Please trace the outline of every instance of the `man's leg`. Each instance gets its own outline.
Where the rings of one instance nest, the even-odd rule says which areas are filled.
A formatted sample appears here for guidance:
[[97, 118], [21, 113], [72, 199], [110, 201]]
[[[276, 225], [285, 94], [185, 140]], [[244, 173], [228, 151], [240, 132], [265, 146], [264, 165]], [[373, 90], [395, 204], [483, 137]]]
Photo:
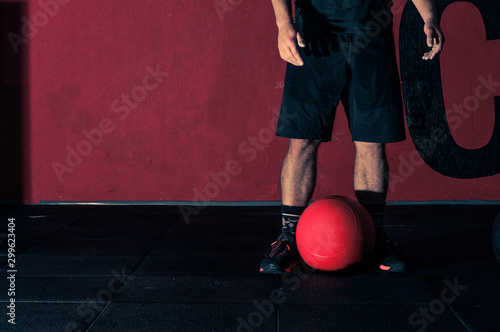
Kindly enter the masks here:
[[316, 183], [317, 155], [318, 148], [321, 141], [314, 140], [290, 139], [289, 147], [283, 163], [281, 177], [282, 205], [306, 207], [312, 195]]
[[288, 150], [283, 163], [281, 177], [282, 207], [282, 232], [291, 235], [290, 240], [295, 241], [295, 230], [300, 216], [309, 202], [315, 187], [316, 182], [317, 164], [317, 150], [321, 141], [317, 140], [291, 139]]
[[299, 259], [299, 254], [295, 244], [295, 230], [300, 216], [307, 205], [312, 195], [316, 183], [317, 153], [318, 148], [321, 141], [317, 140], [291, 139], [288, 150], [283, 162], [281, 176], [282, 202], [282, 232], [277, 241], [273, 243], [260, 264], [260, 271], [263, 273], [270, 273], [275, 274], [285, 272], [295, 260]]
[[366, 207], [372, 217], [376, 230], [376, 241], [375, 254], [379, 258], [380, 269], [392, 272], [400, 272], [406, 270], [406, 263], [400, 258], [395, 249], [395, 243], [389, 239], [383, 229], [383, 223], [386, 201], [388, 182], [388, 165], [385, 153], [385, 145], [380, 143], [355, 142], [356, 152], [354, 171], [354, 189], [359, 202]]
[[359, 202], [367, 207], [385, 205], [388, 183], [388, 170], [387, 161], [385, 153], [385, 145], [380, 143], [354, 142], [356, 150], [354, 169], [354, 189]]

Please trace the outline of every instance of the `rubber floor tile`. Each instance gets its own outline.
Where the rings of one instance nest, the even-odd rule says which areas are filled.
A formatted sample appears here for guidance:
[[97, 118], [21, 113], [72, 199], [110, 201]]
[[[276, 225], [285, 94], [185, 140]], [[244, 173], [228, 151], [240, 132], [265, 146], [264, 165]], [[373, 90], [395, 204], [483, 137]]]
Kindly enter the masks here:
[[[41, 215], [36, 214], [32, 215], [8, 216], [8, 218], [14, 218], [15, 230], [25, 230], [29, 231], [34, 227], [52, 227], [68, 225], [73, 223], [83, 217], [83, 215], [75, 215], [55, 214], [49, 215], [43, 214]], [[7, 218], [1, 222], [0, 225], [6, 227], [9, 222]]]
[[482, 275], [475, 277], [463, 277], [459, 276], [451, 277], [425, 277], [425, 282], [434, 293], [437, 298], [447, 299], [444, 301], [456, 304], [500, 304], [500, 283], [497, 275]]
[[[17, 277], [15, 281], [15, 302], [95, 302], [104, 303], [109, 301], [116, 297], [123, 289], [123, 285], [126, 284], [126, 276], [108, 276], [106, 277], [41, 277], [37, 278], [31, 277]], [[9, 289], [7, 278], [1, 278], [0, 283], [1, 289]], [[0, 293], [0, 301], [4, 302], [10, 300], [6, 291]]]
[[425, 308], [427, 304], [418, 305], [406, 304], [380, 304], [375, 306], [363, 304], [342, 304], [320, 305], [316, 304], [298, 305], [287, 304], [279, 307], [279, 325], [280, 331], [311, 331], [320, 332], [343, 331], [432, 331], [442, 332], [444, 331], [463, 332], [467, 331], [452, 313], [447, 308], [438, 314], [430, 314], [428, 318], [418, 315], [420, 307]]
[[161, 255], [206, 255], [208, 252], [210, 255], [233, 256], [249, 256], [261, 254], [263, 255], [268, 250], [270, 245], [269, 241], [257, 240], [231, 239], [176, 239], [173, 238], [169, 239], [163, 239], [158, 241], [151, 250], [149, 254], [158, 256]]
[[147, 216], [125, 215], [121, 216], [109, 215], [101, 215], [91, 216], [87, 215], [69, 225], [73, 226], [86, 227], [152, 227], [165, 229], [173, 223], [177, 218], [177, 216]]
[[500, 304], [464, 304], [458, 305], [452, 304], [451, 309], [462, 323], [471, 331], [488, 331], [495, 332], [500, 331]]
[[[255, 306], [251, 304], [180, 304], [156, 303], [152, 304], [142, 303], [138, 304], [120, 303], [111, 303], [96, 320], [88, 331], [93, 332], [103, 331], [112, 332], [125, 331], [164, 332], [168, 331], [197, 332], [213, 332], [238, 331], [238, 327], [244, 316], [251, 312], [259, 313]], [[258, 331], [267, 332], [276, 331], [276, 320], [275, 316], [266, 319], [262, 315], [261, 323], [259, 319]]]
[[216, 276], [131, 276], [127, 285], [116, 299], [117, 302], [140, 303], [247, 303], [268, 298], [274, 289], [274, 282], [272, 276], [262, 276], [252, 277], [238, 276], [234, 277]]
[[249, 256], [245, 257], [231, 256], [207, 256], [147, 256], [133, 273], [133, 275], [208, 275], [245, 276], [250, 276], [261, 275], [259, 271], [259, 266], [263, 256]]
[[26, 255], [52, 255], [78, 255], [82, 256], [113, 255], [125, 256], [144, 255], [153, 245], [155, 241], [151, 239], [147, 240], [97, 240], [75, 239], [46, 239], [24, 253]]
[[75, 227], [67, 226], [60, 229], [54, 234], [49, 237], [52, 239], [104, 239], [129, 240], [157, 239], [163, 232], [163, 230], [157, 228], [143, 227], [125, 227], [121, 226], [111, 227]]
[[16, 316], [15, 325], [8, 324], [6, 318], [0, 325], [3, 331], [33, 332], [40, 331], [63, 332], [72, 331], [83, 331], [90, 326], [92, 321], [102, 309], [104, 306], [99, 306], [89, 307], [88, 303], [23, 303], [16, 303]]
[[[122, 274], [129, 274], [133, 269], [141, 260], [143, 256], [72, 256], [68, 255], [60, 256], [44, 256], [42, 260], [39, 256], [22, 255], [16, 258], [17, 276], [22, 277], [74, 277], [111, 276], [117, 273]], [[0, 273], [7, 274], [8, 267], [5, 265], [0, 269]]]
[[[55, 233], [63, 226], [55, 225], [48, 225], [46, 226], [34, 226], [20, 229], [16, 228], [13, 232], [15, 238], [10, 237], [15, 242], [10, 241], [11, 245], [15, 244], [16, 255], [19, 255], [28, 250], [32, 247], [41, 242]], [[8, 253], [8, 247], [9, 243], [8, 238], [9, 234], [13, 234], [5, 228], [5, 229], [0, 230], [0, 256], [6, 256]], [[4, 263], [2, 261], [0, 264]]]
[[340, 303], [350, 303], [369, 304], [376, 305], [380, 304], [409, 303], [424, 303], [433, 299], [433, 294], [420, 277], [411, 277], [405, 274], [381, 276], [381, 277], [362, 276], [340, 277], [320, 277], [296, 274], [290, 274], [283, 277], [280, 288], [287, 303], [329, 304]]

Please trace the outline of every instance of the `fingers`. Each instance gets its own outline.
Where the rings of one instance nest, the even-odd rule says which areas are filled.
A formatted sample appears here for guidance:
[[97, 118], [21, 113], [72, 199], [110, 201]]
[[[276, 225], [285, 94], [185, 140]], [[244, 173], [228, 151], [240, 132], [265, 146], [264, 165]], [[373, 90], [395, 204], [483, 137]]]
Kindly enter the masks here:
[[298, 31], [297, 34], [297, 41], [299, 46], [303, 48], [306, 47], [305, 41], [303, 35], [301, 31]]
[[288, 59], [282, 59], [284, 60], [291, 63], [291, 64], [296, 66], [300, 66], [304, 65], [304, 61], [302, 61], [302, 57], [300, 55], [296, 46], [294, 44], [293, 46], [289, 48], [289, 52], [287, 58]]
[[280, 55], [282, 59], [296, 66], [301, 66], [303, 65], [303, 61], [299, 53], [296, 45], [292, 44], [293, 45], [288, 45], [280, 47]]
[[434, 38], [433, 41], [433, 45], [434, 45], [431, 50], [425, 53], [422, 58], [424, 60], [432, 60], [435, 56], [441, 52], [442, 46], [442, 42], [439, 42], [438, 38]]
[[431, 60], [435, 57], [436, 53], [435, 54], [432, 50], [430, 51], [425, 53], [422, 58], [424, 60]]
[[[303, 61], [298, 51], [298, 49], [295, 43], [290, 47], [291, 54], [295, 60], [295, 62], [291, 64], [293, 64], [297, 66], [301, 66], [303, 65]], [[302, 47], [306, 47], [305, 42], [301, 32], [299, 30], [296, 35], [297, 41], [298, 46]]]
[[296, 66], [303, 66], [303, 61], [298, 50], [298, 46], [305, 47], [305, 42], [301, 32], [297, 31], [295, 29], [291, 30], [285, 31], [283, 35], [279, 36], [279, 49], [281, 58], [286, 61]]
[[291, 48], [291, 52], [295, 61], [295, 62], [291, 64], [293, 64], [297, 66], [301, 66], [303, 65], [303, 61], [300, 55], [296, 46], [294, 45], [295, 46]]
[[436, 32], [437, 34], [437, 43], [438, 43], [440, 47], [440, 51], [441, 50], [445, 41], [444, 35], [443, 35], [442, 31], [438, 29]]
[[433, 47], [434, 43], [434, 39], [430, 33], [427, 37], [427, 46], [429, 47]]
[[424, 54], [422, 58], [424, 60], [431, 60], [437, 55], [441, 52], [444, 42], [444, 37], [442, 33], [439, 28], [434, 28], [432, 29], [425, 29], [425, 32], [427, 36], [427, 45], [432, 48], [432, 49]]

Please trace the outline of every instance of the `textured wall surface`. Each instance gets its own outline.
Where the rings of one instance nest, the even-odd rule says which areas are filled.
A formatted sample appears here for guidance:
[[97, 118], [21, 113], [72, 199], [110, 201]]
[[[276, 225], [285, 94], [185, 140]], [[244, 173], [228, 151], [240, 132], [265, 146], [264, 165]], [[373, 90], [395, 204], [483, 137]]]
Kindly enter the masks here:
[[[5, 13], [3, 22], [4, 70], [3, 91], [13, 84], [23, 96], [22, 103], [12, 98], [3, 107], [6, 113], [20, 112], [15, 128], [4, 127], [22, 138], [21, 166], [6, 179], [11, 189], [3, 189], [2, 198], [13, 199], [12, 188], [18, 186], [22, 202], [127, 200], [168, 201], [214, 200], [219, 201], [280, 200], [279, 175], [288, 140], [273, 136], [282, 93], [285, 65], [278, 55], [276, 44], [277, 34], [270, 0], [225, 0], [205, 1], [183, 0], [34, 0], [1, 2], [23, 4], [17, 27]], [[497, 1], [456, 2], [449, 0], [437, 0], [442, 26], [447, 38], [443, 54], [432, 63], [423, 63], [420, 57], [426, 50], [423, 24], [412, 4], [405, 1], [394, 1], [395, 33], [407, 115], [407, 141], [387, 146], [392, 175], [388, 200], [500, 200], [499, 116], [500, 76], [500, 8]], [[331, 142], [320, 147], [318, 181], [315, 198], [331, 194], [352, 195], [352, 172], [353, 150], [345, 116], [340, 105]], [[10, 60], [20, 68], [12, 74]], [[13, 83], [5, 78], [21, 76]], [[17, 144], [6, 147], [14, 152]]]

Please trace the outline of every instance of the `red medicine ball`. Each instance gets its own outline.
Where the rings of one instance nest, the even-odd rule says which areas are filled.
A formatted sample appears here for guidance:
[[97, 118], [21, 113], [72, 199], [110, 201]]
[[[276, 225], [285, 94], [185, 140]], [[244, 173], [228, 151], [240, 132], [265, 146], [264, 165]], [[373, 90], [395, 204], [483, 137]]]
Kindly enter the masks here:
[[361, 260], [365, 254], [373, 251], [375, 243], [375, 229], [370, 214], [360, 203], [353, 199], [342, 196], [330, 196], [310, 204], [301, 215], [296, 230], [296, 241], [299, 252], [304, 261], [313, 268], [326, 271], [335, 271], [343, 269]]

